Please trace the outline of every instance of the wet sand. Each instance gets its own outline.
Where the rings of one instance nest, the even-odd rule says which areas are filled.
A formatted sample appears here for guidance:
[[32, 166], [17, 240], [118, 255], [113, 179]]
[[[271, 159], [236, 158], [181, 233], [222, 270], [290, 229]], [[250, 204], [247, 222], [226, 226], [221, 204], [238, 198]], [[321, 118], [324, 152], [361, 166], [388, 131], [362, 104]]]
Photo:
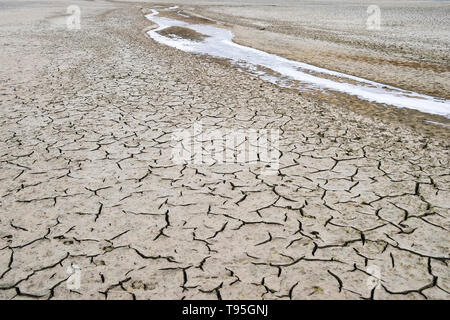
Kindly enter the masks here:
[[419, 92], [446, 98], [450, 97], [450, 57], [448, 53], [450, 28], [447, 22], [450, 15], [450, 3], [441, 1], [396, 1], [384, 0], [376, 2], [380, 9], [381, 24], [379, 30], [367, 30], [368, 8], [374, 2], [358, 0], [334, 1], [330, 0], [300, 1], [289, 0], [273, 1], [268, 0], [260, 1], [231, 1], [222, 2], [214, 1], [174, 1], [170, 3], [178, 3], [187, 11], [228, 24], [236, 36], [236, 42], [292, 59], [353, 75]]
[[[0, 298], [5, 299], [221, 299], [449, 299], [450, 286], [448, 265], [450, 189], [448, 127], [400, 120], [411, 116], [412, 110], [372, 106], [379, 114], [342, 103], [341, 97], [320, 97], [277, 86], [233, 69], [226, 61], [193, 55], [162, 45], [149, 38], [146, 33], [151, 24], [141, 11], [154, 5], [92, 1], [77, 1], [82, 13], [81, 30], [67, 30], [65, 24], [66, 8], [73, 1], [1, 2], [1, 82], [7, 85], [0, 88]], [[248, 163], [203, 165], [174, 163], [172, 134], [181, 128], [188, 128], [200, 120], [207, 129], [280, 129], [280, 168], [274, 176], [259, 175], [255, 165]], [[81, 279], [79, 288], [67, 287], [68, 266], [79, 266]], [[381, 281], [375, 289], [370, 288], [368, 270], [378, 269]]]

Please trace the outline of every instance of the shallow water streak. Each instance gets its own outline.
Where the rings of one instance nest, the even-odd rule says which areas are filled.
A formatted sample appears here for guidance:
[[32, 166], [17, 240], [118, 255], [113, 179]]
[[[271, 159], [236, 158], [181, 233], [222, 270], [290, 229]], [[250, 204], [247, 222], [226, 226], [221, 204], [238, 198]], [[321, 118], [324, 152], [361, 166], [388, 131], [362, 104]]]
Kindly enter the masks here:
[[[429, 96], [378, 83], [373, 81], [329, 70], [304, 63], [291, 60], [259, 50], [237, 44], [232, 41], [233, 35], [231, 31], [209, 25], [193, 24], [183, 21], [158, 16], [159, 12], [153, 9], [151, 14], [146, 15], [147, 19], [159, 25], [159, 27], [147, 32], [150, 37], [156, 41], [186, 52], [209, 55], [214, 57], [228, 59], [234, 64], [239, 66], [241, 70], [248, 70], [253, 72], [266, 68], [274, 71], [274, 73], [259, 71], [257, 75], [263, 79], [282, 86], [284, 80], [296, 80], [309, 85], [312, 88], [337, 91], [357, 96], [363, 100], [391, 105], [402, 108], [409, 108], [428, 113], [440, 115], [450, 118], [450, 101]], [[179, 27], [188, 28], [206, 36], [202, 41], [194, 40], [178, 37], [167, 37], [159, 32], [170, 27]], [[328, 76], [337, 77], [342, 81], [334, 81]], [[296, 89], [304, 90], [302, 85]], [[281, 76], [273, 76], [277, 73]], [[324, 74], [324, 78], [318, 76]]]

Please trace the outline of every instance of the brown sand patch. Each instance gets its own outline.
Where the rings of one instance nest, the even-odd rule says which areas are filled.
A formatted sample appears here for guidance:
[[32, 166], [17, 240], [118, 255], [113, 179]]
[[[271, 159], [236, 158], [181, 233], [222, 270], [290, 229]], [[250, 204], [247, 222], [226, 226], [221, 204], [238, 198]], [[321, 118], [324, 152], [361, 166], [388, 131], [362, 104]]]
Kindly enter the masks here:
[[191, 29], [182, 27], [174, 26], [162, 30], [157, 32], [160, 34], [167, 37], [172, 37], [174, 36], [195, 41], [202, 41], [209, 36], [199, 33]]
[[160, 10], [158, 16], [159, 16], [187, 22], [193, 24], [216, 24], [216, 22], [212, 20], [195, 15], [193, 15], [190, 13], [184, 11], [178, 10], [166, 11]]
[[261, 50], [293, 60], [302, 62], [325, 68], [331, 70], [348, 74], [396, 87], [446, 99], [450, 99], [450, 94], [448, 90], [448, 84], [444, 80], [449, 73], [448, 66], [439, 65], [434, 63], [409, 61], [403, 59], [376, 57], [367, 55], [349, 54], [323, 51], [319, 49], [314, 50], [307, 48], [303, 48], [295, 47], [295, 50], [289, 49], [278, 43], [274, 46], [269, 42], [259, 42], [250, 37], [243, 39], [238, 32], [233, 40], [235, 43]]
[[446, 72], [450, 72], [450, 66], [448, 65], [439, 64], [423, 61], [412, 61], [396, 59], [391, 58], [373, 57], [366, 55], [365, 56], [359, 55], [341, 54], [336, 55], [337, 58], [353, 60], [358, 61], [362, 61], [373, 64], [384, 65], [389, 64], [394, 66], [405, 67], [416, 69], [428, 70], [440, 73]]

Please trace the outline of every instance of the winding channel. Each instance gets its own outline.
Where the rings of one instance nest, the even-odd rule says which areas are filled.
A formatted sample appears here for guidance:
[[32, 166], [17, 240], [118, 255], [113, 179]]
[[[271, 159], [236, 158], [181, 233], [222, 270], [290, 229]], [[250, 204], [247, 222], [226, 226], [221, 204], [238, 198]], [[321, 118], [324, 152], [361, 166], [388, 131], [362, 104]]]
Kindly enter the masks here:
[[[232, 32], [226, 29], [202, 24], [193, 24], [183, 21], [159, 16], [158, 10], [152, 9], [152, 13], [144, 16], [149, 20], [158, 25], [158, 27], [147, 32], [150, 37], [158, 42], [178, 49], [187, 52], [212, 56], [218, 58], [228, 59], [241, 70], [249, 72], [275, 84], [282, 86], [289, 80], [296, 80], [314, 89], [337, 91], [356, 96], [364, 100], [390, 105], [401, 108], [406, 108], [418, 110], [422, 112], [439, 115], [450, 118], [450, 100], [442, 99], [401, 89], [393, 86], [386, 85], [358, 77], [329, 70], [304, 63], [291, 60], [259, 50], [237, 44], [232, 41], [234, 36]], [[190, 29], [207, 36], [200, 41], [183, 38], [175, 35], [165, 36], [158, 32], [171, 27], [180, 27]], [[320, 77], [320, 75], [336, 77], [342, 81], [337, 81]], [[305, 90], [301, 85], [296, 89]], [[171, 11], [177, 8], [172, 6]]]

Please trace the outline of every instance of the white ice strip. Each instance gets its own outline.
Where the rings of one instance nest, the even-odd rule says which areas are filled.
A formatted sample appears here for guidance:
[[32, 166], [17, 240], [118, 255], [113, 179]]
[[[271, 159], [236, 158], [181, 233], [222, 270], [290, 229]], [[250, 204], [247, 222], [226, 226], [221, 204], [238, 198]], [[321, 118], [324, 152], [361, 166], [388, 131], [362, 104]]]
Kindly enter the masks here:
[[450, 127], [450, 125], [448, 124], [446, 124], [438, 122], [433, 121], [425, 120], [425, 122], [437, 125], [446, 127]]
[[178, 15], [185, 18], [189, 18], [189, 16], [182, 13], [181, 9], [180, 11], [177, 11], [177, 15]]
[[[148, 31], [148, 35], [156, 41], [183, 51], [228, 59], [242, 67], [255, 70], [256, 66], [262, 66], [290, 79], [309, 84], [316, 88], [332, 90], [358, 96], [359, 98], [369, 101], [413, 109], [428, 113], [441, 115], [450, 118], [450, 101], [429, 96], [378, 83], [373, 81], [333, 71], [288, 59], [259, 50], [237, 44], [232, 41], [233, 35], [231, 31], [213, 26], [197, 24], [190, 24], [186, 22], [158, 16], [158, 11], [153, 9], [151, 14], [145, 15], [147, 19], [159, 25], [158, 28]], [[202, 41], [197, 41], [176, 37], [166, 37], [157, 32], [172, 26], [185, 27], [208, 36]], [[348, 79], [355, 83], [338, 82], [310, 74], [312, 72], [338, 77], [342, 80]], [[264, 72], [259, 72], [261, 78], [277, 84], [281, 78], [275, 77]]]

